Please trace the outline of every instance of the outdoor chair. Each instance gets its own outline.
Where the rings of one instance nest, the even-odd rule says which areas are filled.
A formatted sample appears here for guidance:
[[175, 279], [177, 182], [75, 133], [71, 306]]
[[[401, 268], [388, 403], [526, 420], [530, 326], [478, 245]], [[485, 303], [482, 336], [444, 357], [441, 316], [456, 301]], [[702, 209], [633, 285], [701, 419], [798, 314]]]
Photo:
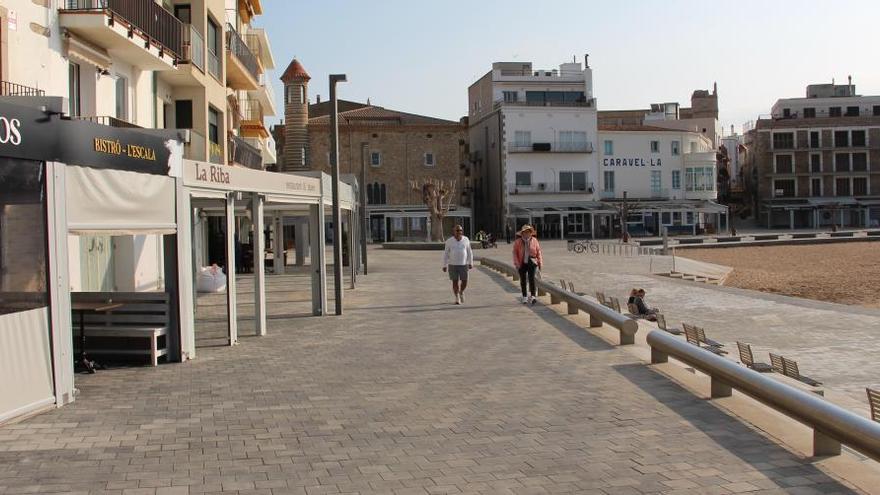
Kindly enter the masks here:
[[606, 298], [604, 294], [604, 292], [598, 291], [594, 294], [596, 294], [596, 298], [599, 303], [603, 305], [606, 305]]
[[773, 353], [769, 354], [771, 361], [771, 366], [773, 371], [784, 375], [785, 371], [783, 361], [781, 356]]
[[614, 297], [610, 297], [610, 305], [611, 309], [615, 310], [616, 312], [621, 313], [621, 307], [618, 298]]
[[737, 345], [741, 363], [749, 368], [762, 373], [773, 371], [773, 367], [769, 364], [761, 362], [755, 362], [754, 359], [750, 344], [737, 341]]
[[871, 414], [871, 418], [873, 421], [880, 422], [880, 391], [869, 388], [866, 388], [866, 390], [868, 397]]
[[818, 387], [822, 385], [822, 383], [809, 377], [800, 374], [797, 362], [794, 360], [782, 357], [784, 374], [801, 382], [814, 387]]
[[685, 334], [687, 342], [701, 348], [720, 356], [726, 354], [726, 351], [714, 346], [703, 344], [699, 337], [698, 327], [684, 323]]
[[681, 335], [684, 333], [680, 329], [676, 328], [672, 328], [668, 327], [666, 323], [665, 316], [660, 313], [656, 313], [656, 322], [659, 329], [675, 335]]
[[574, 286], [572, 282], [570, 280], [568, 283], [568, 290], [571, 292], [576, 294], [580, 296], [584, 296], [585, 294], [586, 293], [576, 291]]

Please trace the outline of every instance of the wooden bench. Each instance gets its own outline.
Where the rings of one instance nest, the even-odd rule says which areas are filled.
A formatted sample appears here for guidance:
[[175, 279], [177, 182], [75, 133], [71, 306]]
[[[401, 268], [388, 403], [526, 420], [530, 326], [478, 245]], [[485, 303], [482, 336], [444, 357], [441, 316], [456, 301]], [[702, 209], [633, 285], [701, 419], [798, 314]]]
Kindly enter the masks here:
[[871, 418], [873, 421], [880, 422], [880, 391], [869, 388], [866, 388], [871, 414]]
[[656, 316], [656, 322], [659, 329], [665, 331], [674, 335], [682, 335], [683, 333], [681, 329], [668, 327], [666, 322], [665, 317], [662, 313], [658, 313], [654, 316]]
[[598, 291], [594, 294], [596, 294], [596, 298], [599, 303], [607, 306], [606, 302], [606, 298], [604, 292]]
[[622, 313], [620, 304], [618, 298], [612, 296], [612, 297], [609, 298], [609, 302], [610, 306], [609, 307], [619, 313]]
[[103, 313], [86, 313], [84, 317], [87, 353], [91, 355], [126, 356], [136, 355], [149, 356], [152, 365], [157, 367], [159, 357], [168, 355], [168, 336], [170, 324], [170, 308], [168, 292], [133, 292], [131, 293], [72, 293], [72, 300], [87, 302], [105, 302], [109, 300], [122, 306]]
[[696, 330], [699, 340], [703, 343], [710, 346], [720, 348], [724, 347], [724, 344], [713, 340], [706, 337], [704, 329], [702, 327], [694, 326]]
[[570, 280], [568, 283], [568, 290], [571, 292], [580, 296], [584, 296], [587, 294], [585, 293], [576, 291], [574, 286], [572, 282]]
[[824, 397], [824, 391], [821, 387], [821, 383], [804, 376], [800, 374], [797, 365], [795, 361], [774, 353], [770, 353], [771, 365], [772, 371], [791, 379], [799, 385], [804, 386], [804, 390]]
[[754, 359], [750, 344], [737, 341], [738, 350], [741, 363], [749, 368], [762, 373], [773, 371], [773, 367], [769, 364], [761, 362], [755, 362]]
[[700, 328], [689, 324], [683, 323], [684, 330], [687, 342], [701, 348], [720, 356], [728, 353], [719, 347], [704, 342], [705, 336], [701, 339], [701, 333], [697, 330]]

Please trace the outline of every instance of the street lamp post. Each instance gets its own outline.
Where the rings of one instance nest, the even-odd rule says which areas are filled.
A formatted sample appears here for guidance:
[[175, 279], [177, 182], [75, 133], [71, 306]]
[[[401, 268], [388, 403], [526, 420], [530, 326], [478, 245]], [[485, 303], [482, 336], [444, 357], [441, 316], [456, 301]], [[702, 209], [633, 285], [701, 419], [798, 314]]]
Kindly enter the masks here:
[[362, 167], [361, 176], [360, 199], [361, 207], [360, 211], [361, 215], [361, 235], [360, 243], [361, 255], [363, 266], [363, 274], [368, 275], [367, 250], [367, 233], [369, 229], [367, 217], [367, 200], [366, 189], [367, 185], [366, 168], [368, 146], [368, 142], [361, 142], [361, 157]]
[[331, 124], [331, 161], [332, 195], [333, 246], [334, 274], [335, 315], [343, 315], [342, 259], [342, 234], [339, 191], [339, 166], [338, 157], [339, 147], [338, 124], [338, 105], [336, 91], [336, 83], [348, 81], [345, 74], [331, 74], [329, 77], [330, 95], [332, 110], [330, 114]]

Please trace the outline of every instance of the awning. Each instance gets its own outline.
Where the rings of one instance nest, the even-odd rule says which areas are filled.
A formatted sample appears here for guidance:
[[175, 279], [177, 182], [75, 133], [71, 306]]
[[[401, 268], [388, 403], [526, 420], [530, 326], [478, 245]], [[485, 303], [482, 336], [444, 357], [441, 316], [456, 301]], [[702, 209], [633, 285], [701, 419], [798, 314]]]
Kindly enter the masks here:
[[104, 49], [97, 47], [67, 31], [65, 34], [65, 54], [67, 58], [82, 63], [93, 65], [101, 69], [108, 70], [112, 63], [111, 57]]
[[168, 234], [176, 232], [175, 197], [175, 182], [171, 177], [116, 170], [69, 166], [66, 169], [66, 201], [69, 232], [76, 234], [131, 235], [158, 234]]

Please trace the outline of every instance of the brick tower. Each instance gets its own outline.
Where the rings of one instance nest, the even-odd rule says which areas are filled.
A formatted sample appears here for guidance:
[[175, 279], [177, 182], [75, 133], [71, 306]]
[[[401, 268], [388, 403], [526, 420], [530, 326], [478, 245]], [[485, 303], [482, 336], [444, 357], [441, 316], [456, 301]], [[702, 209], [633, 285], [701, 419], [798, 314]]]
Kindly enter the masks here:
[[278, 171], [285, 172], [301, 171], [307, 169], [308, 137], [308, 97], [307, 90], [310, 77], [298, 60], [294, 58], [281, 77], [284, 87], [284, 113], [285, 117], [283, 159]]

